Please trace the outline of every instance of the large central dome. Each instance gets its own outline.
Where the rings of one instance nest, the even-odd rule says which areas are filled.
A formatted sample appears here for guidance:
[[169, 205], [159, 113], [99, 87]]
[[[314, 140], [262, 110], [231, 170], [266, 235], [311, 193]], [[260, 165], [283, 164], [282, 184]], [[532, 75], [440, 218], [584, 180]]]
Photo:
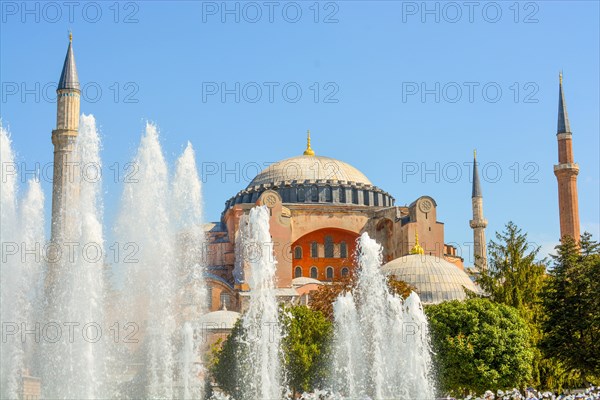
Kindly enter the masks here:
[[237, 204], [255, 203], [265, 190], [270, 190], [278, 192], [284, 204], [290, 204], [297, 203], [354, 206], [385, 207], [393, 206], [394, 198], [384, 191], [374, 186], [364, 174], [349, 164], [333, 158], [321, 156], [316, 156], [310, 145], [310, 132], [307, 139], [307, 148], [302, 155], [285, 159], [272, 164], [258, 174], [245, 189], [239, 192], [225, 203], [225, 211]]
[[289, 181], [303, 182], [310, 181], [323, 181], [357, 183], [365, 185], [373, 185], [370, 181], [364, 174], [354, 167], [342, 161], [330, 157], [306, 155], [302, 155], [279, 161], [271, 165], [258, 174], [247, 187], [268, 184], [278, 184]]

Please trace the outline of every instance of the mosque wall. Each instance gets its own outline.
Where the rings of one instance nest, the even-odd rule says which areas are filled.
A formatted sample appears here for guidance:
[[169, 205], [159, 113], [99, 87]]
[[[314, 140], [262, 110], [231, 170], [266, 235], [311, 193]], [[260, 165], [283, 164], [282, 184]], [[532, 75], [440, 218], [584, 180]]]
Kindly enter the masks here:
[[354, 256], [356, 249], [356, 240], [359, 234], [338, 228], [325, 228], [310, 232], [295, 241], [292, 246], [293, 268], [294, 278], [303, 277], [308, 277], [322, 281], [331, 281], [338, 280], [352, 273], [355, 267]]

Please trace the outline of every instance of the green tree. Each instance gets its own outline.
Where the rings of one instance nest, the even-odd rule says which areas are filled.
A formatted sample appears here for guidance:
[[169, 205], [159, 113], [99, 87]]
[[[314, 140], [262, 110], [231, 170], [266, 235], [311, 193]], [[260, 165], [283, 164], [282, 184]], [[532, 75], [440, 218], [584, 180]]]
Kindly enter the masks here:
[[546, 276], [546, 261], [536, 261], [540, 250], [539, 246], [531, 247], [526, 234], [512, 222], [508, 222], [503, 232], [496, 232], [496, 241], [490, 241], [488, 248], [488, 268], [478, 268], [476, 280], [486, 296], [493, 301], [514, 307], [525, 320], [530, 330], [530, 336], [534, 349], [533, 372], [532, 381], [533, 385], [554, 386], [553, 382], [561, 382], [555, 378], [555, 366], [544, 360], [538, 345], [541, 339], [541, 321], [543, 317], [543, 310], [541, 296]]
[[478, 268], [476, 281], [490, 299], [516, 308], [528, 322], [537, 322], [542, 314], [541, 301], [541, 293], [546, 272], [545, 261], [540, 262], [536, 261], [540, 250], [540, 246], [531, 248], [527, 235], [512, 222], [508, 222], [503, 233], [496, 232], [496, 241], [491, 240], [488, 246], [488, 265], [486, 269]]
[[495, 303], [487, 299], [474, 298], [463, 301], [453, 301], [427, 306], [425, 310], [428, 317], [434, 354], [434, 363], [437, 369], [438, 387], [444, 394], [465, 395], [472, 392], [481, 393], [488, 389], [495, 390], [516, 387], [528, 383], [531, 378], [533, 353], [527, 325], [516, 309], [502, 304]]
[[[285, 336], [282, 342], [283, 366], [290, 387], [294, 392], [311, 390], [325, 379], [327, 368], [326, 360], [333, 330], [332, 324], [321, 312], [313, 310], [305, 306], [283, 306], [280, 314], [281, 322], [284, 327]], [[212, 349], [209, 364], [209, 370], [213, 379], [222, 390], [236, 398], [241, 398], [244, 386], [243, 375], [239, 363], [246, 348], [239, 342], [243, 335], [243, 326], [240, 318], [235, 325], [230, 334], [222, 344], [218, 343]]]
[[313, 310], [305, 306], [284, 307], [283, 319], [286, 335], [283, 342], [285, 365], [288, 378], [288, 383], [294, 394], [305, 391], [311, 391], [326, 379], [327, 363], [329, 351], [329, 344], [332, 338], [333, 325], [321, 312]]
[[598, 242], [593, 241], [589, 233], [584, 233], [581, 237], [579, 245], [569, 236], [562, 237], [561, 244], [556, 247], [557, 255], [553, 256], [554, 268], [549, 272], [550, 277], [545, 288], [543, 303], [546, 317], [543, 323], [544, 336], [542, 340], [542, 348], [547, 356], [556, 359], [569, 371], [577, 371], [584, 383], [600, 383], [600, 254]]
[[208, 364], [210, 374], [217, 385], [222, 390], [236, 398], [241, 398], [243, 386], [242, 375], [238, 369], [238, 362], [244, 347], [240, 345], [239, 340], [242, 336], [243, 330], [242, 319], [239, 318], [226, 340], [222, 342], [219, 340], [211, 349], [210, 360]]

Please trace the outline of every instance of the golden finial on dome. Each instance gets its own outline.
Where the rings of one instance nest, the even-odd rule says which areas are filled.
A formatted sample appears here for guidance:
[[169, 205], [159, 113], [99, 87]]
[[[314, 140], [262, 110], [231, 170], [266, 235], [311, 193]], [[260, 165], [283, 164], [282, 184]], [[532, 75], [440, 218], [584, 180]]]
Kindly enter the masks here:
[[308, 130], [307, 133], [307, 147], [303, 154], [303, 155], [310, 156], [314, 156], [315, 154], [311, 147], [311, 143], [310, 130]]
[[69, 41], [72, 42], [72, 31], [69, 31]]
[[411, 250], [410, 249], [410, 254], [419, 254], [423, 255], [424, 254], [424, 250], [419, 244], [418, 238], [418, 234], [419, 233], [415, 232], [415, 244]]

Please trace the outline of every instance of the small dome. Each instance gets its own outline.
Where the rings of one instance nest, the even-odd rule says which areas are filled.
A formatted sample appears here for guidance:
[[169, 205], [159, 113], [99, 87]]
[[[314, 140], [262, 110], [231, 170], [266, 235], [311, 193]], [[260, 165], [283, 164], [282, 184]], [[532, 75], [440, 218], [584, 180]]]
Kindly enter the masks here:
[[234, 326], [240, 316], [240, 313], [232, 311], [224, 310], [219, 310], [202, 315], [198, 320], [198, 323], [202, 329], [211, 330], [231, 330]]
[[324, 283], [316, 279], [308, 277], [297, 277], [299, 278], [294, 278], [292, 281], [292, 286], [296, 287], [305, 285], [310, 284], [314, 284], [323, 285]]
[[417, 292], [423, 303], [438, 303], [451, 300], [463, 300], [467, 297], [464, 289], [478, 293], [479, 291], [466, 273], [455, 265], [439, 257], [427, 255], [413, 254], [397, 258], [389, 262], [382, 267], [383, 272], [387, 274], [391, 274], [397, 279], [405, 282], [415, 287]]
[[358, 183], [365, 185], [373, 185], [370, 181], [364, 174], [354, 167], [342, 161], [332, 158], [320, 156], [301, 155], [282, 160], [270, 165], [256, 176], [248, 186], [249, 188], [263, 184], [277, 184], [287, 181], [297, 181], [299, 182], [321, 180], [342, 181]]

